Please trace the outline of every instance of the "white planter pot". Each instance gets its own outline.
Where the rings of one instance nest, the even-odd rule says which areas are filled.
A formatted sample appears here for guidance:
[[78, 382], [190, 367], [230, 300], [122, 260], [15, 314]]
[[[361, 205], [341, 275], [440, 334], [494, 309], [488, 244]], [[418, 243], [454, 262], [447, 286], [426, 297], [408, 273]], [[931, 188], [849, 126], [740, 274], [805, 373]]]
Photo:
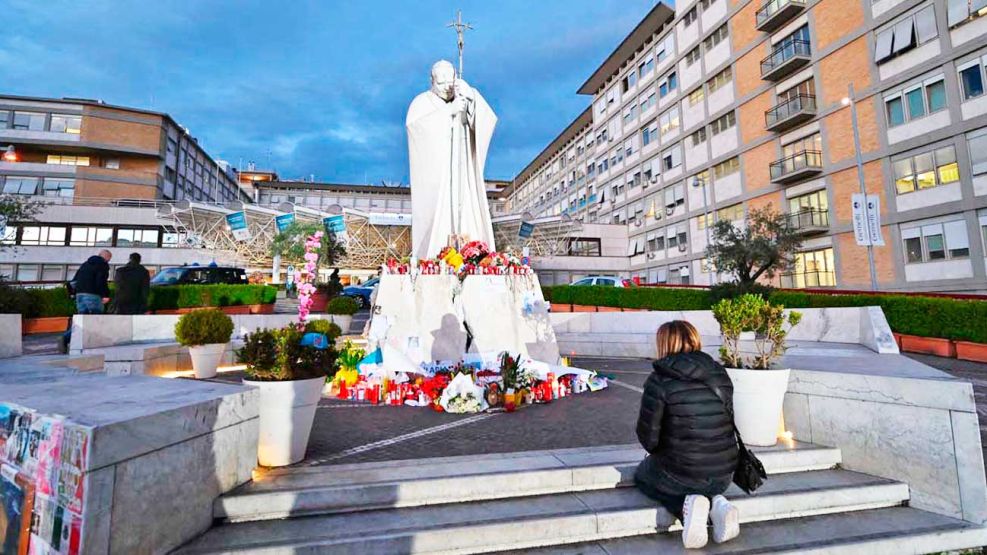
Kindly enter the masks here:
[[310, 379], [287, 381], [254, 381], [244, 380], [244, 384], [260, 388], [258, 462], [261, 466], [272, 467], [289, 465], [300, 461], [304, 458], [317, 407], [325, 381], [324, 377]]
[[196, 380], [197, 379], [205, 379], [215, 377], [217, 373], [217, 369], [220, 363], [228, 343], [216, 343], [189, 347], [189, 351]]
[[756, 446], [771, 446], [776, 444], [779, 424], [789, 380], [790, 370], [755, 370], [726, 368], [733, 384], [733, 402], [735, 423], [746, 444]]

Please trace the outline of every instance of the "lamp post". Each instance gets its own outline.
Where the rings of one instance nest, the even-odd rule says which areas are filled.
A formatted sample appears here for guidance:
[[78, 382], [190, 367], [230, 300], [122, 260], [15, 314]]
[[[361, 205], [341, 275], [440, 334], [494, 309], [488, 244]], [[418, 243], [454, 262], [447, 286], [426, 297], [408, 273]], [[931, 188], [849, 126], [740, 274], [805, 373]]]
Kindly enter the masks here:
[[[854, 143], [857, 173], [860, 193], [866, 199], [866, 190], [857, 115], [854, 86], [852, 82], [848, 84], [848, 96], [842, 99], [842, 105], [849, 106], [851, 113], [851, 121]], [[864, 227], [867, 234], [867, 248], [871, 287], [875, 292], [878, 288], [876, 276], [874, 253], [873, 252], [873, 239], [869, 234], [869, 226], [865, 225]], [[867, 205], [864, 201], [865, 221], [869, 219], [866, 215]]]
[[[711, 244], [710, 229], [711, 222], [710, 219], [710, 200], [707, 194], [707, 181], [704, 175], [699, 175], [694, 179], [701, 185], [704, 204], [704, 225], [707, 250]], [[711, 284], [715, 283], [718, 273], [714, 273], [712, 270], [712, 264], [707, 260], [707, 266], [710, 271], [710, 276]]]

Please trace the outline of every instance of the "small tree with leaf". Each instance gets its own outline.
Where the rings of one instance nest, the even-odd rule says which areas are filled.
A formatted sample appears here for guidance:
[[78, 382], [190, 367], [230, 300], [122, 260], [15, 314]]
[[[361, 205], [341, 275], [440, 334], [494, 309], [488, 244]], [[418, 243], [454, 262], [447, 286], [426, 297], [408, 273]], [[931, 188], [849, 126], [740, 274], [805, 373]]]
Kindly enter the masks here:
[[271, 248], [272, 255], [280, 255], [283, 261], [295, 264], [304, 264], [305, 246], [306, 239], [317, 231], [323, 231], [321, 245], [317, 252], [319, 256], [317, 263], [318, 268], [336, 266], [346, 255], [346, 250], [344, 245], [333, 232], [326, 232], [321, 224], [316, 222], [303, 222], [296, 220], [274, 238]]
[[[29, 223], [35, 221], [35, 217], [47, 204], [22, 195], [2, 194], [0, 197], [0, 239], [5, 235], [7, 227], [17, 224]], [[12, 248], [12, 245], [5, 245], [0, 242], [0, 252]]]
[[790, 225], [785, 214], [779, 214], [770, 204], [762, 208], [752, 210], [743, 225], [739, 226], [728, 220], [719, 220], [713, 224], [711, 243], [706, 250], [706, 255], [716, 272], [735, 275], [737, 294], [758, 290], [758, 278], [764, 277], [769, 279], [793, 266], [796, 253], [802, 246], [802, 234]]

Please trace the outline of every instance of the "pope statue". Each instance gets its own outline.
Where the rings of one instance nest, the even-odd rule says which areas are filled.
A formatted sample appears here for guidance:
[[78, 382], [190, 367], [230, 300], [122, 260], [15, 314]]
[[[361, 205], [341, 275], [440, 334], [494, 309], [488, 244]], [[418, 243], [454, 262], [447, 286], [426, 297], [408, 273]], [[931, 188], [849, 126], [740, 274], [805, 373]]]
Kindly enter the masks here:
[[434, 64], [431, 71], [431, 89], [417, 96], [410, 105], [406, 120], [408, 138], [412, 205], [412, 255], [420, 259], [433, 258], [446, 246], [462, 247], [467, 241], [480, 240], [495, 248], [493, 232], [486, 194], [484, 168], [488, 148], [497, 119], [491, 108], [479, 93], [456, 75], [456, 71], [450, 62], [442, 60]]

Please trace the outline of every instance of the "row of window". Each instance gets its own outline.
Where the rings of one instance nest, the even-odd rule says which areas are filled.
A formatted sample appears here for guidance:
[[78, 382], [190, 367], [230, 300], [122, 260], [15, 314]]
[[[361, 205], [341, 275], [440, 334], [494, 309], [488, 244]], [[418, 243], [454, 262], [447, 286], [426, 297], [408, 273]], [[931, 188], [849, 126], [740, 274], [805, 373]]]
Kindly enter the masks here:
[[185, 234], [169, 228], [156, 227], [150, 228], [117, 226], [113, 227], [78, 225], [9, 225], [0, 239], [0, 243], [7, 245], [34, 246], [120, 247], [147, 248], [176, 248], [188, 246]]
[[0, 110], [0, 130], [7, 129], [38, 131], [47, 131], [61, 133], [77, 134], [81, 133], [82, 116], [77, 115], [24, 111], [12, 111]]
[[0, 190], [5, 194], [32, 195], [70, 198], [74, 196], [75, 179], [46, 177], [45, 178], [22, 176], [0, 176]]

